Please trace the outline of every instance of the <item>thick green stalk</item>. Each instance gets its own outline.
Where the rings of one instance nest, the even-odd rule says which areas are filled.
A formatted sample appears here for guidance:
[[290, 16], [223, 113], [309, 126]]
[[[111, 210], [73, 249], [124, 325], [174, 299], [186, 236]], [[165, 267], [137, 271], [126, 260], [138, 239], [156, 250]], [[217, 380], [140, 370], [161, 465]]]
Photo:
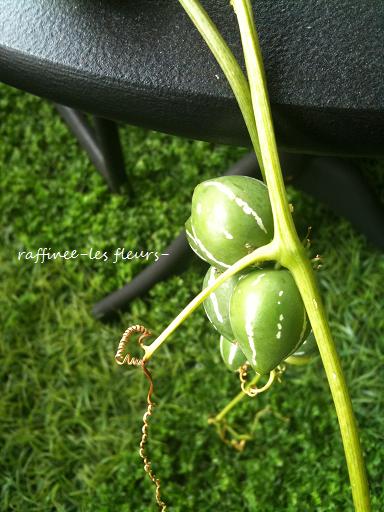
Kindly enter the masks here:
[[359, 512], [367, 512], [371, 510], [367, 477], [355, 419], [347, 386], [328, 323], [311, 265], [306, 256], [296, 232], [290, 212], [279, 162], [264, 74], [264, 70], [256, 31], [253, 19], [252, 8], [249, 0], [231, 0], [238, 20], [247, 70], [265, 174], [274, 216], [275, 240], [279, 248], [279, 260], [283, 265], [291, 270], [302, 296], [319, 349], [336, 409], [351, 482], [355, 510]]
[[313, 271], [308, 261], [293, 261], [289, 268], [293, 274], [297, 283], [305, 305], [318, 346], [328, 381], [338, 418], [349, 474], [355, 508], [356, 512], [367, 512], [371, 511], [368, 481], [357, 426], [347, 385], [336, 349], [329, 327], [325, 310], [314, 279]]

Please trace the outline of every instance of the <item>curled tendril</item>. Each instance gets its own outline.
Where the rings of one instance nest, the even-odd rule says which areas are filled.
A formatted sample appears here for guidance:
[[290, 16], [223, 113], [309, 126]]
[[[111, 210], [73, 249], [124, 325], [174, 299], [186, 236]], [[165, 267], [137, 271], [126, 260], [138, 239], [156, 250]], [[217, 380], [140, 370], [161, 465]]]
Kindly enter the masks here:
[[126, 364], [136, 366], [143, 366], [143, 360], [133, 357], [128, 353], [124, 356], [125, 351], [130, 339], [133, 334], [142, 334], [138, 339], [138, 343], [142, 349], [144, 347], [143, 342], [145, 338], [151, 336], [151, 332], [142, 325], [135, 325], [126, 329], [119, 343], [117, 351], [115, 355], [115, 360], [117, 364], [122, 365]]
[[122, 365], [126, 364], [133, 366], [140, 367], [149, 382], [149, 388], [147, 398], [147, 409], [143, 416], [143, 420], [142, 435], [140, 443], [139, 452], [140, 456], [143, 460], [144, 470], [155, 486], [156, 490], [155, 492], [156, 500], [161, 512], [165, 512], [167, 508], [161, 497], [161, 484], [160, 479], [156, 477], [152, 469], [151, 462], [146, 452], [146, 446], [148, 439], [148, 434], [149, 424], [148, 420], [152, 413], [154, 406], [152, 399], [153, 389], [154, 389], [153, 380], [151, 374], [145, 365], [145, 360], [133, 357], [128, 353], [125, 354], [128, 343], [133, 334], [142, 334], [138, 339], [139, 346], [144, 349], [144, 339], [151, 336], [151, 332], [143, 326], [139, 325], [135, 325], [128, 328], [124, 333], [119, 343], [117, 351], [115, 355], [115, 360], [117, 364]]
[[281, 365], [271, 371], [267, 382], [264, 386], [260, 387], [254, 386], [250, 388], [247, 384], [247, 379], [249, 367], [248, 362], [239, 368], [239, 377], [241, 384], [241, 388], [244, 393], [251, 397], [254, 397], [268, 390], [272, 385], [276, 379], [280, 382], [281, 376], [285, 370], [285, 366]]

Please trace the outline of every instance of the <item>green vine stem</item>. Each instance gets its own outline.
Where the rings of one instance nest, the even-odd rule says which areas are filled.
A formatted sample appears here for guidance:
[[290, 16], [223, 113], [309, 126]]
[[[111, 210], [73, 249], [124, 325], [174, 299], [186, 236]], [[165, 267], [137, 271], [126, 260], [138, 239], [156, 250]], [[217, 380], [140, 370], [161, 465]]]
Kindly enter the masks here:
[[279, 262], [292, 272], [303, 299], [319, 349], [337, 413], [351, 484], [354, 503], [356, 512], [367, 512], [371, 509], [367, 476], [355, 418], [346, 382], [332, 336], [310, 262], [306, 256], [296, 232], [286, 196], [278, 155], [264, 75], [262, 59], [253, 17], [252, 8], [249, 0], [233, 0], [232, 4], [238, 19], [255, 117], [265, 174], [274, 216], [274, 238], [279, 248]]
[[[250, 135], [267, 183], [274, 219], [274, 240], [269, 244], [260, 248], [237, 262], [219, 277], [213, 284], [202, 291], [171, 323], [152, 344], [145, 348], [144, 360], [147, 361], [166, 339], [205, 299], [212, 292], [226, 280], [237, 272], [250, 265], [262, 261], [275, 260], [292, 272], [303, 299], [319, 349], [337, 413], [351, 484], [354, 503], [356, 512], [367, 512], [371, 511], [368, 483], [357, 427], [346, 382], [331, 334], [323, 305], [311, 265], [296, 232], [287, 199], [278, 156], [265, 80], [262, 58], [253, 18], [252, 8], [249, 0], [231, 0], [238, 20], [250, 87], [244, 84], [244, 76], [230, 51], [207, 14], [197, 0], [179, 0], [217, 59], [232, 87], [248, 128], [251, 126]], [[251, 103], [256, 127], [256, 132], [249, 116]]]

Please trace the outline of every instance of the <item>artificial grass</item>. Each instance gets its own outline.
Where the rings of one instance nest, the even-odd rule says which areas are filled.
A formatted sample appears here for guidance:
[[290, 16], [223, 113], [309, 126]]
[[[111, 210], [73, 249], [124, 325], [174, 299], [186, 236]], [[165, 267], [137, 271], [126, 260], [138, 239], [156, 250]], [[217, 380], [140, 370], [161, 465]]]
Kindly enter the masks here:
[[[127, 126], [121, 129], [127, 166], [135, 187], [135, 198], [112, 195], [49, 103], [2, 85], [0, 89], [1, 277], [0, 284], [1, 346], [0, 445], [1, 511], [156, 511], [152, 486], [143, 472], [138, 450], [147, 384], [139, 370], [116, 367], [113, 357], [122, 332], [130, 324], [141, 323], [159, 333], [199, 290], [206, 266], [195, 259], [187, 271], [155, 286], [144, 299], [133, 301], [128, 311], [111, 323], [97, 322], [90, 314], [92, 304], [109, 292], [127, 282], [147, 264], [146, 260], [112, 263], [81, 258], [70, 261], [52, 261], [41, 264], [17, 260], [18, 251], [47, 247], [62, 251], [68, 249], [112, 251], [118, 247], [162, 251], [182, 227], [188, 215], [192, 188], [203, 179], [222, 174], [229, 164], [244, 154], [244, 150], [182, 139]], [[223, 444], [207, 422], [238, 390], [238, 381], [220, 362], [217, 336], [199, 309], [151, 360], [157, 403], [151, 423], [149, 450], [170, 511], [352, 511], [351, 495], [335, 414], [320, 360], [304, 368], [290, 368], [281, 384], [255, 400], [245, 399], [230, 417], [238, 430], [252, 433], [253, 438], [241, 454]], [[372, 247], [346, 221], [335, 217], [328, 209], [290, 189], [300, 230], [313, 225], [313, 252], [324, 255], [324, 266], [319, 273], [332, 328], [343, 361], [361, 431], [375, 511], [384, 508], [382, 460], [384, 456], [383, 376], [384, 330], [382, 287], [384, 264], [382, 255]], [[377, 189], [384, 190], [384, 162], [364, 160], [358, 162]]]

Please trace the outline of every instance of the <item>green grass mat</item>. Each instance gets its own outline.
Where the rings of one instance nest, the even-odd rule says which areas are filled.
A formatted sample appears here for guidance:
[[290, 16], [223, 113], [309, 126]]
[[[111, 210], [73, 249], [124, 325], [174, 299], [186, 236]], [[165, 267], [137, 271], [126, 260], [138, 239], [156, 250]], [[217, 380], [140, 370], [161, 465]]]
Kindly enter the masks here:
[[[228, 165], [243, 155], [245, 150], [185, 140], [132, 127], [121, 128], [127, 168], [135, 186], [135, 198], [110, 194], [103, 181], [49, 103], [2, 85], [0, 91], [0, 218], [1, 225], [0, 310], [1, 389], [0, 398], [0, 510], [21, 512], [72, 511], [95, 512], [141, 512], [155, 510], [153, 487], [144, 474], [138, 448], [147, 384], [139, 370], [116, 367], [113, 357], [122, 332], [129, 324], [140, 323], [159, 333], [199, 290], [206, 266], [195, 259], [186, 272], [154, 287], [144, 299], [133, 301], [129, 310], [112, 323], [103, 324], [91, 318], [92, 304], [131, 279], [148, 263], [144, 260], [114, 263], [84, 259], [39, 263], [17, 260], [18, 251], [49, 247], [53, 250], [113, 250], [121, 246], [133, 250], [162, 251], [179, 232], [188, 216], [193, 187], [204, 179], [222, 174]], [[238, 380], [220, 364], [218, 338], [199, 309], [151, 360], [157, 403], [150, 425], [150, 451], [154, 469], [160, 477], [170, 512], [201, 511], [244, 512], [309, 511], [338, 512], [352, 510], [351, 496], [336, 418], [320, 361], [303, 368], [290, 368], [281, 383], [259, 398], [244, 400], [229, 418], [238, 430], [253, 435], [242, 454], [223, 444], [207, 421], [238, 392]], [[383, 510], [384, 410], [384, 339], [383, 291], [384, 257], [355, 232], [348, 222], [333, 215], [329, 210], [291, 189], [290, 193], [301, 232], [312, 225], [313, 252], [324, 255], [324, 267], [318, 272], [332, 327], [350, 387], [368, 465], [375, 511]], [[384, 191], [384, 162], [365, 160], [358, 162], [376, 188]]]

